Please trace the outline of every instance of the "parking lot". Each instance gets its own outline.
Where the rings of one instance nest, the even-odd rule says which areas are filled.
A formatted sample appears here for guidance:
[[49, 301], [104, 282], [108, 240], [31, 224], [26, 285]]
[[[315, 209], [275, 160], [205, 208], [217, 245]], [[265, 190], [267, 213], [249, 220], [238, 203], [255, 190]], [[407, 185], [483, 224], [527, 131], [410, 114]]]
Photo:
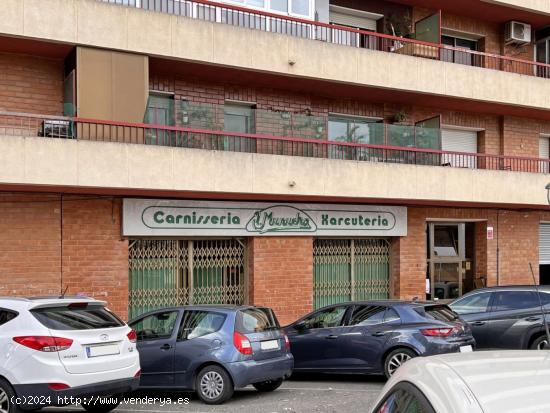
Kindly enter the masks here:
[[[221, 406], [209, 406], [202, 403], [191, 393], [163, 393], [149, 392], [137, 393], [135, 397], [141, 399], [142, 403], [132, 405], [122, 403], [116, 411], [117, 413], [134, 412], [151, 413], [176, 411], [180, 412], [201, 413], [227, 412], [252, 413], [335, 412], [368, 412], [374, 401], [386, 381], [380, 377], [354, 376], [303, 376], [286, 381], [276, 392], [260, 394], [254, 388], [250, 387], [236, 391], [233, 398]], [[80, 408], [63, 407], [43, 409], [47, 412], [69, 412], [84, 411]], [[155, 403], [149, 403], [146, 399], [158, 398]], [[183, 402], [183, 398], [189, 398], [188, 405]]]

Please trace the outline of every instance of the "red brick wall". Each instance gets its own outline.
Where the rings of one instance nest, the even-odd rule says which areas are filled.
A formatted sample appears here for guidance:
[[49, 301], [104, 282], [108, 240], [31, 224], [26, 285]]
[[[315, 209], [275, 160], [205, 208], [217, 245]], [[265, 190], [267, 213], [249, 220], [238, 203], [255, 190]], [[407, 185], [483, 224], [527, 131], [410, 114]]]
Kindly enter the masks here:
[[22, 112], [52, 115], [63, 115], [63, 59], [51, 59], [34, 56], [0, 53], [0, 111]]
[[273, 309], [282, 325], [288, 324], [303, 315], [312, 310], [313, 290], [313, 239], [309, 237], [256, 237], [249, 240], [249, 291], [250, 303], [256, 305], [264, 305]]
[[[533, 264], [535, 275], [538, 281], [538, 226], [540, 221], [547, 219], [542, 212], [501, 211], [486, 209], [430, 208], [413, 207], [408, 209], [408, 236], [393, 241], [392, 252], [394, 262], [392, 283], [395, 296], [406, 299], [424, 296], [427, 267], [426, 256], [426, 223], [429, 219], [470, 220], [486, 220], [483, 224], [476, 223], [476, 277], [487, 277], [488, 286], [497, 285], [497, 244], [499, 251], [499, 284], [533, 284], [529, 268], [529, 261]], [[486, 226], [494, 227], [494, 240], [486, 240]]]
[[95, 298], [107, 301], [111, 309], [123, 318], [127, 318], [128, 296], [128, 241], [121, 238], [121, 201], [108, 199], [82, 200], [74, 201], [69, 198], [64, 202], [63, 219], [63, 282], [64, 288], [69, 287], [67, 292], [74, 293], [82, 292]]
[[1, 193], [0, 201], [0, 295], [17, 295], [21, 296], [58, 294], [68, 286], [67, 294], [85, 293], [99, 299], [106, 300], [114, 311], [122, 317], [127, 317], [128, 291], [128, 242], [120, 237], [121, 201], [74, 198], [66, 196], [63, 203], [63, 276], [61, 276], [61, 229], [60, 225], [61, 213], [60, 199], [58, 195], [28, 195]]
[[37, 195], [21, 195], [6, 193], [0, 193], [0, 296], [9, 295], [47, 295], [60, 293], [60, 233], [59, 229], [60, 215], [60, 207], [57, 196]]

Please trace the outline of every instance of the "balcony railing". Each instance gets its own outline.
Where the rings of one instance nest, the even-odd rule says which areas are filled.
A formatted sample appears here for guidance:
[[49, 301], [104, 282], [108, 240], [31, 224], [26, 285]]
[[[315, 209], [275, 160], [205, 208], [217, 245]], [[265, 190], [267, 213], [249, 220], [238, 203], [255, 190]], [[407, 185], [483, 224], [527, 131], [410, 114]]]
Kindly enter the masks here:
[[426, 42], [342, 26], [282, 15], [205, 0], [97, 0], [104, 2], [187, 17], [202, 20], [309, 39], [353, 47], [424, 58], [538, 77], [550, 78], [550, 64], [541, 63], [517, 58], [463, 49], [435, 43]]
[[526, 157], [454, 152], [371, 144], [276, 136], [259, 134], [248, 134], [223, 131], [171, 126], [116, 122], [88, 119], [41, 116], [18, 113], [0, 112], [0, 136], [11, 136], [57, 138], [176, 147], [209, 150], [277, 155], [343, 160], [474, 169], [540, 173], [550, 173], [550, 160]]

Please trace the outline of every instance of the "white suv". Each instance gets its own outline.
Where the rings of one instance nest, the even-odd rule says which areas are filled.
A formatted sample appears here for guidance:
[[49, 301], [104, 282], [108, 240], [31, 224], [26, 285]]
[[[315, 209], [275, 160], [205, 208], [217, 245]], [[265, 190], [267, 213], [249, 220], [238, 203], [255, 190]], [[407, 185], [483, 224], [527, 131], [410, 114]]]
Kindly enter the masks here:
[[58, 406], [70, 404], [80, 404], [87, 410], [93, 412], [107, 412], [115, 408], [120, 403], [120, 396], [136, 389], [139, 385], [140, 367], [135, 332], [105, 307], [105, 302], [79, 297], [47, 298], [0, 298], [0, 413], [10, 413], [50, 406]]

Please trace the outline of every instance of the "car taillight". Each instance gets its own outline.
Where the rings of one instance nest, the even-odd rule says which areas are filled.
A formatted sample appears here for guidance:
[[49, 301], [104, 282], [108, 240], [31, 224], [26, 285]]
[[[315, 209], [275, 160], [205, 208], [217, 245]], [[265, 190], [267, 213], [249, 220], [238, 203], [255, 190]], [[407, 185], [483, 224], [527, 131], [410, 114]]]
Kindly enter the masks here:
[[137, 378], [141, 376], [141, 369], [140, 369], [135, 373], [134, 378]]
[[246, 337], [242, 334], [236, 331], [235, 331], [233, 335], [233, 343], [235, 347], [241, 354], [246, 355], [252, 355], [253, 353], [251, 344], [247, 337]]
[[131, 330], [127, 335], [128, 338], [130, 342], [135, 343], [136, 343], [137, 339], [137, 333], [133, 330]]
[[70, 386], [66, 384], [62, 383], [49, 383], [48, 386], [50, 389], [55, 391], [64, 390], [70, 388]]
[[46, 336], [21, 336], [12, 338], [14, 341], [24, 346], [38, 351], [47, 352], [56, 352], [66, 350], [70, 348], [73, 342], [73, 340], [65, 338]]
[[290, 342], [288, 337], [285, 333], [284, 336], [285, 346], [285, 350], [290, 350]]
[[421, 332], [424, 336], [437, 337], [447, 337], [451, 335], [452, 333], [456, 331], [456, 329], [454, 328], [435, 328], [431, 329], [424, 329], [420, 330]]

